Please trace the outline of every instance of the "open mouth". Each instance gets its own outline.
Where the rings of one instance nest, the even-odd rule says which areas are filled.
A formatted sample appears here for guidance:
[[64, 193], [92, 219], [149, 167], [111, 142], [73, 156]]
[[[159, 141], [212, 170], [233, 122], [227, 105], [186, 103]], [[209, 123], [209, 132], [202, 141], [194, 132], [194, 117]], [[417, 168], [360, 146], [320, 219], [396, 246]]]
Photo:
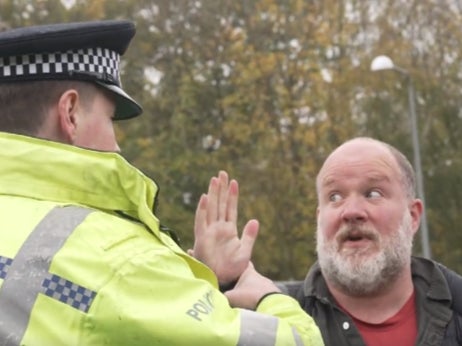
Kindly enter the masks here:
[[352, 230], [353, 231], [345, 232], [340, 238], [340, 244], [344, 244], [348, 246], [355, 246], [353, 247], [360, 246], [365, 245], [365, 244], [375, 240], [376, 237], [375, 237], [373, 233], [365, 232], [364, 231]]
[[346, 239], [347, 241], [351, 241], [355, 242], [356, 241], [360, 241], [364, 239], [365, 237], [362, 235], [348, 235]]

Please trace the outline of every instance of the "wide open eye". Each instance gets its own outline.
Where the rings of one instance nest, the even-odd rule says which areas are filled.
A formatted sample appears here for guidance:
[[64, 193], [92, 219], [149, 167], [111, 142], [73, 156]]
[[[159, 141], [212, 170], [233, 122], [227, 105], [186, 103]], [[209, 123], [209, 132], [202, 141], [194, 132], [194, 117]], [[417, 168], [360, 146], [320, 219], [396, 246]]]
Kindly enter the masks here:
[[342, 197], [341, 197], [340, 193], [336, 192], [329, 194], [329, 201], [333, 202], [337, 202], [341, 200]]
[[382, 193], [379, 190], [375, 189], [371, 189], [373, 190], [369, 190], [366, 194], [367, 198], [378, 198], [382, 197]]

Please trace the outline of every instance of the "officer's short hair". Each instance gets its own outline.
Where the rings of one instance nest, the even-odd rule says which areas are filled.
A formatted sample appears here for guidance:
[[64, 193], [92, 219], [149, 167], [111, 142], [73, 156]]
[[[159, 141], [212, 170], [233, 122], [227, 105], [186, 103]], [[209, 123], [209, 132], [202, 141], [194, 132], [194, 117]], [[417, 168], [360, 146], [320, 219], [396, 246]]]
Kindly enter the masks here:
[[61, 95], [67, 90], [74, 89], [79, 93], [82, 106], [89, 108], [94, 100], [95, 92], [98, 87], [87, 82], [75, 81], [62, 81], [49, 80], [45, 81], [30, 81], [18, 83], [0, 83], [0, 131], [31, 136], [36, 136], [43, 124], [50, 108], [57, 103]]

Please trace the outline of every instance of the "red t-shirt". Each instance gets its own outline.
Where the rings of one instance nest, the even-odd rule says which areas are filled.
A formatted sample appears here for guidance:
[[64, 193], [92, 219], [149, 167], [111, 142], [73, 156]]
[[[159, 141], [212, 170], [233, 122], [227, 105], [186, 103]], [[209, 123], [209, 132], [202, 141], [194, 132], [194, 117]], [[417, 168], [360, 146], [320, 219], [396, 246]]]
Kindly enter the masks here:
[[351, 316], [354, 322], [367, 346], [414, 346], [417, 338], [417, 321], [415, 305], [415, 291], [401, 309], [396, 314], [380, 324], [373, 324], [364, 322]]

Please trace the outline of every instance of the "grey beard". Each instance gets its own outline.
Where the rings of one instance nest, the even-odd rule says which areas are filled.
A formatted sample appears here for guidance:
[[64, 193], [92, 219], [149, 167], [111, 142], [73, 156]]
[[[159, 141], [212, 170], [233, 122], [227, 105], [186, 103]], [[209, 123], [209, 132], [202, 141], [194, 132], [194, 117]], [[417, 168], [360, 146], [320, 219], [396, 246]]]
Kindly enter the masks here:
[[318, 229], [317, 234], [317, 248], [319, 264], [324, 277], [333, 285], [338, 289], [348, 295], [355, 296], [373, 295], [385, 289], [390, 282], [392, 282], [399, 276], [403, 269], [410, 261], [412, 246], [411, 219], [408, 213], [405, 213], [401, 224], [397, 233], [385, 236], [388, 237], [379, 236], [378, 240], [382, 246], [381, 252], [374, 254], [365, 256], [360, 253], [346, 255], [342, 255], [338, 250], [338, 246], [335, 239], [327, 243], [323, 237], [322, 230]]
[[383, 252], [371, 258], [362, 260], [362, 262], [358, 263], [362, 259], [356, 258], [361, 256], [352, 255], [347, 258], [343, 258], [338, 253], [333, 257], [329, 257], [319, 256], [319, 263], [323, 274], [326, 279], [342, 292], [352, 296], [362, 296], [375, 294], [383, 290], [390, 281], [395, 279], [402, 271], [403, 265], [398, 258], [389, 258], [387, 261]]

